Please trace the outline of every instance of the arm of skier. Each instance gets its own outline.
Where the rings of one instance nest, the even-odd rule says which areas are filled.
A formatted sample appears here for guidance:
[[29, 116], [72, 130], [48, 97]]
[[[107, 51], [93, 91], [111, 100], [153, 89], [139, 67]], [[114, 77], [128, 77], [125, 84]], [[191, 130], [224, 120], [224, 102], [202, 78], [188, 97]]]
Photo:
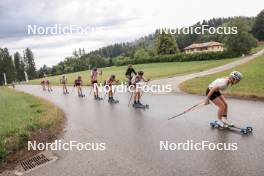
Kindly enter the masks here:
[[142, 80], [145, 82], [149, 82], [151, 80], [149, 79], [146, 80], [143, 76]]
[[134, 74], [135, 76], [137, 74], [135, 70], [134, 69], [133, 67], [132, 71]]

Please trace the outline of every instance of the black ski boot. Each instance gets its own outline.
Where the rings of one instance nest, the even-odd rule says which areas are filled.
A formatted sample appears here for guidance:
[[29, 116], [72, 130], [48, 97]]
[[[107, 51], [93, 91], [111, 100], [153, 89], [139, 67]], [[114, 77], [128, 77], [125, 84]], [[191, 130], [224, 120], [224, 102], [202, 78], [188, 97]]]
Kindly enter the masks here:
[[94, 99], [98, 101], [102, 100], [104, 99], [98, 96], [94, 96]]
[[119, 101], [114, 99], [113, 97], [109, 97], [108, 101], [110, 104], [114, 104], [119, 103]]
[[138, 102], [134, 102], [133, 107], [136, 108], [141, 108], [146, 109], [147, 108], [148, 110], [149, 106], [150, 105], [145, 104], [147, 105], [143, 105], [139, 100]]
[[78, 96], [82, 98], [86, 96], [83, 94], [78, 94]]

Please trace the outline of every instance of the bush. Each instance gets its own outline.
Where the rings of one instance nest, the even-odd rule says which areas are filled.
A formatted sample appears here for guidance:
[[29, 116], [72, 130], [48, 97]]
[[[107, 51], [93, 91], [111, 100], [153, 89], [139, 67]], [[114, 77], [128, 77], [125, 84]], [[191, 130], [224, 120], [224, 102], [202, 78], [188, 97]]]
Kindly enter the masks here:
[[182, 53], [166, 55], [158, 55], [148, 58], [134, 59], [130, 59], [126, 57], [120, 57], [116, 58], [114, 64], [115, 66], [119, 66], [131, 64], [139, 64], [148, 63], [167, 62], [182, 62], [195, 61], [212, 60], [216, 60], [229, 58], [233, 58], [238, 56], [238, 54], [232, 53], [227, 51], [223, 51], [221, 52], [214, 52], [200, 53], [196, 53], [190, 54]]

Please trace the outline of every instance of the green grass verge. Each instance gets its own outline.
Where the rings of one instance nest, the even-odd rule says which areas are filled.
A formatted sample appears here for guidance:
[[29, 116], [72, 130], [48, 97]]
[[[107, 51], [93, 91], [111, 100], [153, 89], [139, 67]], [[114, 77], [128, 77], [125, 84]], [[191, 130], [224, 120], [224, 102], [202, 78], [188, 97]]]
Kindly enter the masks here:
[[[135, 65], [134, 64], [134, 68], [137, 70], [144, 70], [145, 74], [145, 77], [151, 79], [155, 79], [174, 76], [184, 74], [192, 73], [201, 71], [214, 67], [219, 66], [236, 60], [239, 58], [234, 58], [232, 59], [214, 60], [206, 61], [202, 61], [180, 62], [158, 63], [143, 64]], [[118, 67], [112, 66], [114, 67], [107, 67], [102, 69], [103, 71], [103, 75], [102, 80], [105, 80], [111, 74], [115, 74], [117, 78], [121, 81], [126, 81], [125, 75], [126, 66], [122, 66]], [[90, 72], [86, 71], [82, 71], [82, 72], [71, 73], [66, 75], [69, 84], [72, 85], [74, 81], [79, 75], [82, 76], [85, 85], [89, 85], [90, 83]], [[48, 78], [52, 83], [54, 85], [59, 85], [59, 81], [61, 78], [61, 76], [52, 76]], [[41, 80], [42, 79], [35, 79], [37, 80], [32, 80], [28, 83], [33, 84], [40, 84]], [[99, 77], [99, 82], [100, 80], [100, 75]]]
[[8, 154], [13, 153], [18, 150], [24, 147], [27, 142], [31, 137], [31, 135], [35, 134], [37, 131], [47, 129], [52, 130], [58, 126], [63, 120], [63, 113], [59, 109], [55, 107], [51, 104], [43, 100], [30, 95], [25, 93], [17, 92], [11, 89], [4, 87], [0, 87], [0, 136], [0, 167], [3, 162]]
[[230, 88], [226, 91], [223, 93], [231, 96], [248, 97], [264, 98], [264, 55], [261, 56], [253, 60], [248, 63], [241, 65], [229, 70], [215, 74], [203, 77], [191, 79], [181, 84], [180, 87], [183, 91], [194, 94], [204, 94], [208, 84], [217, 78], [227, 76], [233, 70], [237, 70], [243, 73], [244, 77], [242, 81], [237, 85]]

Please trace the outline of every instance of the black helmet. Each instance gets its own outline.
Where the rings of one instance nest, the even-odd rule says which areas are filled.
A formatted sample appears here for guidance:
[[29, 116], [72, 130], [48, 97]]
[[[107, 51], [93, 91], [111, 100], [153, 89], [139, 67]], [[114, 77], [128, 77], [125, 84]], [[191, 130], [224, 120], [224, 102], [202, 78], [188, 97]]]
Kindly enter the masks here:
[[144, 72], [142, 71], [138, 71], [138, 74], [142, 76], [144, 75]]

